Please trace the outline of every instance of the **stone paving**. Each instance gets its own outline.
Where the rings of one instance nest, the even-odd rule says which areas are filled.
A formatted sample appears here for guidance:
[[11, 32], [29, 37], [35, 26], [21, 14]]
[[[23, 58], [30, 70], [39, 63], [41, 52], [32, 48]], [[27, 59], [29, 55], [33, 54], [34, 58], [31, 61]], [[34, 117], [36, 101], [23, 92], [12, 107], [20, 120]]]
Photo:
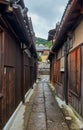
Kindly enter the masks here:
[[40, 81], [38, 84], [38, 85], [35, 90], [33, 95], [30, 100], [30, 102], [28, 102], [24, 105], [26, 105], [26, 108], [24, 116], [24, 130], [69, 130], [62, 113], [59, 107], [58, 106], [57, 102], [55, 101], [49, 88], [47, 83], [44, 81]]

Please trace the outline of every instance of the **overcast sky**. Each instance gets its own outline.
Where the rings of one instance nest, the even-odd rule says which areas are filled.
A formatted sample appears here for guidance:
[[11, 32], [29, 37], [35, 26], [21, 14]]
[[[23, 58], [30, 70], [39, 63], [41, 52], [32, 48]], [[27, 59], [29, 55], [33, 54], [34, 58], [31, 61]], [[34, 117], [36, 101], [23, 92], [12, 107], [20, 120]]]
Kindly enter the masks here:
[[56, 23], [61, 20], [61, 18], [63, 14], [65, 8], [67, 4], [68, 0], [24, 0], [26, 7], [28, 7], [29, 10], [28, 15], [31, 17], [33, 25], [34, 30], [37, 37], [39, 37], [47, 39], [48, 35], [48, 31], [51, 29], [55, 28]]

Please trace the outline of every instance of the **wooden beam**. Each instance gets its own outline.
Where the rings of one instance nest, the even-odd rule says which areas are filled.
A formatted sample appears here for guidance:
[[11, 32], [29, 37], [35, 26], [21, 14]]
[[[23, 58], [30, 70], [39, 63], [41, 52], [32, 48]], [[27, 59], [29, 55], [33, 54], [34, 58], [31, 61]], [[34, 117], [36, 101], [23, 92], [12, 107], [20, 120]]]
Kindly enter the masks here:
[[23, 50], [24, 46], [22, 42], [22, 46], [21, 50], [22, 48], [21, 55], [21, 98], [23, 103], [25, 102], [25, 98], [24, 95], [25, 97], [24, 93], [25, 89], [24, 91], [24, 51]]

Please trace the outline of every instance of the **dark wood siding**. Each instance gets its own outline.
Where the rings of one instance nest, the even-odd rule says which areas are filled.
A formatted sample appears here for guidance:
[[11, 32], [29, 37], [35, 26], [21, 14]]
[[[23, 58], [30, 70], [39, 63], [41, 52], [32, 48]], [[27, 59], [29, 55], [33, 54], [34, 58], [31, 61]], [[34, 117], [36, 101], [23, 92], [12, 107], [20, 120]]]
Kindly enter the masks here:
[[22, 64], [21, 66], [22, 60], [21, 62], [22, 58], [21, 60], [22, 54], [20, 47], [19, 48], [18, 44], [14, 44], [16, 45], [15, 52], [15, 106], [18, 106], [19, 102], [22, 100], [21, 95], [22, 95], [21, 90], [21, 83], [22, 85], [21, 81], [22, 83], [21, 79], [22, 71], [21, 73], [22, 68]]
[[81, 66], [80, 65], [81, 62], [80, 57], [80, 49], [81, 51], [80, 47], [76, 49], [69, 54], [68, 61], [69, 71], [68, 69], [69, 74], [68, 78], [69, 76], [69, 87], [71, 92], [77, 96], [79, 96], [80, 97], [81, 90], [80, 92], [81, 88], [80, 81], [81, 80], [80, 73]]
[[54, 83], [62, 81], [60, 79], [60, 60], [56, 61], [54, 63]]
[[25, 92], [24, 91], [25, 95], [28, 90], [29, 90], [30, 86], [30, 77], [29, 79], [30, 73], [29, 60], [28, 54], [26, 53], [24, 53], [24, 80]]
[[[27, 53], [24, 53], [24, 51], [22, 47], [20, 42], [17, 41], [11, 34], [7, 32], [7, 30], [2, 31], [4, 32], [0, 32], [0, 129], [2, 129], [2, 128], [6, 123], [17, 107], [21, 101], [25, 101], [24, 100], [25, 95], [30, 88], [32, 88], [33, 84], [36, 80], [36, 70], [35, 72], [36, 66], [36, 62], [34, 62], [35, 58], [34, 57], [30, 57], [31, 53], [30, 53], [29, 57]], [[24, 43], [23, 44], [24, 46]]]
[[64, 73], [61, 73], [60, 68], [60, 60], [58, 60], [54, 62], [54, 78], [53, 79], [55, 88], [56, 88], [57, 95], [61, 98], [63, 99], [64, 95]]
[[[69, 101], [70, 103], [81, 116], [83, 116], [83, 104], [82, 106], [83, 102], [83, 59], [82, 61], [83, 57], [83, 45], [80, 46], [76, 48], [72, 51], [70, 53], [68, 57], [68, 65], [69, 81]], [[72, 71], [74, 72], [71, 72]]]
[[79, 113], [83, 116], [83, 44], [81, 47], [81, 100], [79, 112], [80, 111]]
[[[3, 85], [4, 81], [3, 83], [4, 75], [4, 32], [1, 31], [0, 34], [0, 93], [2, 96], [0, 99], [0, 129], [3, 125], [3, 119], [2, 121], [3, 117], [3, 109], [5, 108], [2, 107], [4, 94], [3, 93], [2, 91], [3, 87], [4, 83]], [[4, 102], [4, 104], [5, 104], [5, 103]]]
[[15, 69], [10, 67], [4, 67], [4, 84], [2, 92], [4, 94], [2, 102], [3, 114], [3, 119], [6, 123], [7, 120], [11, 115], [15, 108]]
[[53, 80], [54, 68], [54, 60], [53, 62], [52, 60], [51, 64], [50, 68], [51, 66], [50, 71], [50, 75], [51, 73], [50, 77], [51, 83], [54, 84]]
[[[2, 34], [3, 43], [2, 41], [1, 45], [2, 46], [0, 51], [1, 53], [1, 59], [0, 66], [1, 66], [0, 70], [3, 70], [0, 72], [2, 72], [0, 77], [1, 83], [0, 90], [1, 88], [1, 93], [3, 94], [3, 98], [0, 100], [2, 104], [1, 107], [1, 123], [2, 125], [6, 123], [9, 118], [14, 111], [18, 104], [20, 103], [21, 99], [21, 50], [19, 44], [15, 41], [13, 37], [9, 36], [10, 35], [6, 33], [8, 32], [4, 32], [4, 38]], [[2, 85], [2, 89], [1, 87]]]

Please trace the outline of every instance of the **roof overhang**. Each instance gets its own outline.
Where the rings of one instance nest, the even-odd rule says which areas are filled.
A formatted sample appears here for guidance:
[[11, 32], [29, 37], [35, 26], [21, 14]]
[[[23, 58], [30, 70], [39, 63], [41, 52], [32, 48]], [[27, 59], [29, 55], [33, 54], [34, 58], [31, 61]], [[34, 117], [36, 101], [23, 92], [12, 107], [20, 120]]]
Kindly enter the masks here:
[[83, 7], [82, 0], [72, 0], [74, 1], [70, 0], [69, 1], [69, 2], [67, 6], [65, 11], [61, 20], [60, 27], [60, 31], [59, 31], [57, 36], [56, 39], [55, 43], [54, 44], [48, 57], [49, 60], [53, 55], [52, 52], [54, 53], [57, 52], [57, 51], [62, 45], [66, 41], [68, 32], [73, 31], [79, 23], [80, 20], [83, 19]]
[[[29, 20], [27, 14], [26, 17], [23, 17], [23, 15], [21, 11], [22, 11], [20, 5], [16, 4], [18, 5], [12, 4], [12, 6], [8, 0], [1, 0], [0, 3], [0, 23], [2, 26], [4, 28], [8, 31], [13, 34], [13, 37], [14, 35], [19, 42], [20, 40], [20, 43], [25, 43], [28, 49], [31, 50], [31, 54], [32, 53], [32, 49], [36, 56], [36, 49], [34, 44], [33, 37], [31, 33]], [[19, 1], [22, 6], [23, 9], [24, 5], [23, 0], [21, 0]]]
[[48, 41], [53, 40], [53, 38], [56, 32], [56, 29], [53, 29], [49, 31], [48, 34]]

